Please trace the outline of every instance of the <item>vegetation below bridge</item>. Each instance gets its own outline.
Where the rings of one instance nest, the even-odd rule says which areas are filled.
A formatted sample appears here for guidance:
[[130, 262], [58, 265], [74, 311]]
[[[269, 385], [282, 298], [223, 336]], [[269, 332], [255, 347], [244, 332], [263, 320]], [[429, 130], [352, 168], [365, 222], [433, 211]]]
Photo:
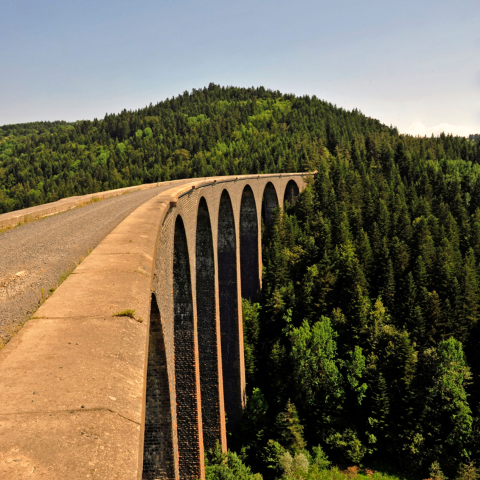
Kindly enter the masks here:
[[367, 467], [387, 471], [392, 468], [406, 478], [444, 478], [442, 471], [450, 478], [466, 479], [477, 478], [476, 466], [480, 460], [480, 322], [480, 182], [478, 161], [448, 157], [442, 148], [449, 137], [429, 139], [383, 135], [362, 137], [336, 147], [334, 154], [325, 148], [317, 163], [318, 174], [294, 203], [278, 213], [263, 235], [263, 293], [259, 303], [243, 302], [248, 401], [242, 427], [230, 443], [247, 463], [266, 478], [332, 478], [316, 472], [326, 456], [336, 465]]

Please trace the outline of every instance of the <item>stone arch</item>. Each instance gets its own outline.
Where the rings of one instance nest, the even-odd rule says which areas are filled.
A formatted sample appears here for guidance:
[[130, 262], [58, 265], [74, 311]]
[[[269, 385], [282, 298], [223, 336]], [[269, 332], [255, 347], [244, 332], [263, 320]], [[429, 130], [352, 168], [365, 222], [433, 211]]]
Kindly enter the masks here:
[[165, 345], [160, 314], [155, 294], [152, 293], [151, 300], [149, 332], [149, 342], [147, 372], [145, 418], [144, 443], [143, 470], [142, 479], [147, 480], [162, 478], [174, 479], [174, 461], [172, 431], [172, 419], [170, 407], [170, 396]]
[[236, 237], [235, 224], [232, 204], [227, 190], [223, 190], [220, 200], [218, 222], [218, 246], [217, 250], [218, 260], [218, 275], [221, 341], [223, 379], [225, 408], [228, 421], [227, 427], [230, 431], [234, 430], [241, 417], [242, 411], [242, 384], [241, 379], [242, 373], [241, 369], [239, 311], [238, 301], [237, 270]]
[[143, 452], [143, 470], [142, 479], [147, 480], [159, 478], [174, 478], [175, 472], [173, 453], [172, 432], [172, 416], [170, 410], [170, 391], [168, 387], [167, 358], [165, 352], [165, 343], [163, 333], [162, 324], [155, 294], [152, 293], [150, 305], [150, 318], [147, 375], [147, 380], [145, 414], [145, 428]]
[[246, 184], [242, 194], [240, 212], [240, 255], [241, 277], [241, 291], [242, 297], [252, 301], [256, 300], [260, 287], [259, 247], [258, 236], [258, 222], [257, 209], [254, 194], [250, 186]]
[[262, 218], [265, 225], [267, 225], [271, 222], [274, 210], [279, 207], [279, 204], [277, 195], [276, 190], [272, 182], [268, 182], [264, 190], [262, 202]]
[[295, 180], [289, 180], [285, 189], [284, 198], [284, 203], [288, 202], [289, 203], [293, 205], [296, 201], [298, 197], [299, 193], [299, 189], [298, 185]]
[[201, 477], [200, 457], [204, 453], [200, 451], [199, 426], [199, 418], [196, 377], [195, 332], [189, 254], [184, 224], [181, 216], [177, 216], [175, 224], [174, 239], [173, 274], [174, 332], [175, 387], [177, 411], [177, 428], [178, 448], [180, 460], [179, 471], [181, 479], [196, 479]]
[[197, 219], [196, 248], [196, 283], [197, 319], [201, 396], [203, 433], [204, 446], [206, 450], [214, 448], [217, 440], [221, 442], [221, 419], [219, 389], [218, 353], [216, 319], [215, 261], [210, 217], [206, 201], [203, 196], [199, 203]]

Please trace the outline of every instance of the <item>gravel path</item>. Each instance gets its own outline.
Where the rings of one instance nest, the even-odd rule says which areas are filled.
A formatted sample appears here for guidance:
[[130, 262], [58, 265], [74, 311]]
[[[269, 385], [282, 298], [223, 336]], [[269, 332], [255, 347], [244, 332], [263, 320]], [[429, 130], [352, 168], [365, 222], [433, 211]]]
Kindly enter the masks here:
[[58, 284], [61, 278], [68, 273], [91, 251], [124, 219], [139, 206], [171, 186], [161, 186], [114, 197], [40, 220], [0, 233], [0, 344], [19, 328], [20, 323], [27, 319]]

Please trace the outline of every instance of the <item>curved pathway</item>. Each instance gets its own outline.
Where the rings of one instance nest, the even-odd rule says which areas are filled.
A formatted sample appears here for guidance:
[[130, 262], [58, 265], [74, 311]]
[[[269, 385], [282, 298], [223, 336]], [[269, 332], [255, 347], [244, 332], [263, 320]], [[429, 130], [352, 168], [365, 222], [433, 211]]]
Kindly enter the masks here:
[[[172, 187], [171, 183], [160, 186], [113, 197], [37, 221], [0, 233], [0, 341], [5, 340], [28, 318], [59, 284], [61, 280], [123, 220], [139, 206], [156, 195]], [[176, 185], [192, 181], [186, 180]]]

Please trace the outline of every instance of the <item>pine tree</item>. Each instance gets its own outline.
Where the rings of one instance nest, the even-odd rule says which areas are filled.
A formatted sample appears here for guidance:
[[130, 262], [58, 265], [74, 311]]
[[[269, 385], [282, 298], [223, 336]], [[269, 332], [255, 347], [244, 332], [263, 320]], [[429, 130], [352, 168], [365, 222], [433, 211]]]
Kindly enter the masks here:
[[389, 436], [389, 426], [390, 406], [387, 385], [381, 372], [378, 376], [373, 390], [372, 397], [371, 415], [368, 420], [372, 432], [376, 438], [376, 448], [381, 452], [386, 452], [386, 442]]
[[381, 276], [379, 276], [381, 283], [380, 294], [383, 300], [386, 307], [393, 313], [395, 305], [395, 282], [393, 265], [391, 259], [388, 259], [387, 267]]
[[474, 251], [470, 248], [465, 258], [464, 273], [463, 277], [464, 281], [461, 306], [459, 326], [457, 328], [455, 337], [465, 343], [471, 329], [478, 321], [480, 295], [479, 288], [479, 284], [477, 274], [477, 270]]
[[282, 445], [293, 453], [297, 453], [305, 449], [306, 443], [303, 437], [303, 427], [300, 422], [295, 405], [294, 405], [289, 398], [283, 412], [281, 412], [277, 415], [274, 427], [278, 437], [278, 440]]
[[423, 361], [422, 378], [424, 388], [425, 429], [428, 434], [428, 447], [433, 458], [442, 458], [443, 463], [451, 468], [466, 459], [467, 453], [465, 448], [472, 432], [473, 420], [472, 412], [469, 405], [466, 388], [470, 381], [471, 374], [464, 355], [462, 345], [459, 341], [452, 337], [439, 343], [437, 349], [426, 350]]
[[363, 228], [361, 228], [357, 237], [355, 245], [355, 248], [362, 270], [366, 273], [367, 279], [371, 272], [373, 260], [373, 256], [368, 235]]
[[478, 480], [480, 476], [480, 474], [473, 461], [468, 463], [465, 463], [461, 465], [457, 476], [455, 480]]

